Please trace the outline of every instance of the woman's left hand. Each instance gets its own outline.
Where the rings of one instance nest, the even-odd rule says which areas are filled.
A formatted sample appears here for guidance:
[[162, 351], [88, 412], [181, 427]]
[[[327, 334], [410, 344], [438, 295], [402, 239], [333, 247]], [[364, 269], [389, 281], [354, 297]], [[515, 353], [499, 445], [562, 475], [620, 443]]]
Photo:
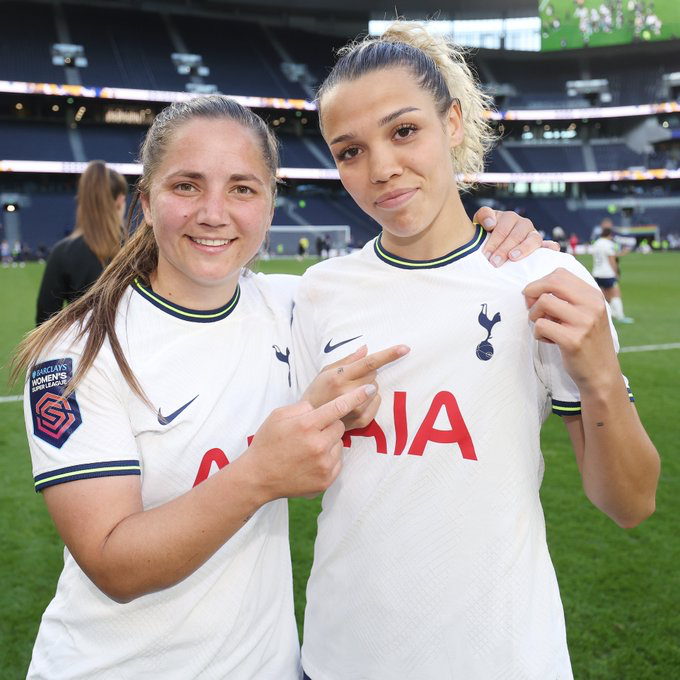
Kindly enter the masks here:
[[494, 266], [499, 267], [509, 259], [513, 261], [520, 260], [541, 247], [559, 251], [559, 244], [550, 240], [543, 240], [531, 221], [511, 211], [496, 211], [488, 207], [484, 206], [475, 213], [473, 221], [482, 225], [484, 229], [491, 233], [484, 247], [484, 253]]
[[550, 274], [527, 285], [523, 292], [526, 297], [530, 320], [534, 322], [534, 335], [538, 340], [558, 344], [566, 370], [581, 390], [604, 383], [612, 376], [619, 378], [620, 374], [604, 298], [601, 292], [564, 268], [558, 268]]

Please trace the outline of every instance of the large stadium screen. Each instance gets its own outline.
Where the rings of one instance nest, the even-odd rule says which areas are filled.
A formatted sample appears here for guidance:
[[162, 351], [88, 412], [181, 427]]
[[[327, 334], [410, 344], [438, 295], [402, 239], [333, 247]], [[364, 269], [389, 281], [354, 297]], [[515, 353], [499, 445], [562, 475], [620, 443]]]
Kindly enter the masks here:
[[680, 38], [680, 0], [539, 0], [539, 11], [541, 19], [541, 50], [556, 50], [594, 46], [600, 46], [673, 39]]

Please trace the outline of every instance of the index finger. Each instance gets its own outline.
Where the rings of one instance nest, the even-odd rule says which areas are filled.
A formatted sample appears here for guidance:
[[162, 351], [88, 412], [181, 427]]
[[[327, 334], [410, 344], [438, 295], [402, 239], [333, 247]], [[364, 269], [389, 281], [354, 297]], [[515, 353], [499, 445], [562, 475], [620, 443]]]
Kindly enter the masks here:
[[595, 288], [571, 272], [563, 268], [558, 268], [546, 276], [527, 284], [522, 293], [528, 298], [539, 298], [542, 294], [549, 293], [554, 295], [570, 303], [575, 304], [583, 301], [585, 297], [594, 293], [600, 293]]
[[341, 419], [370, 399], [376, 393], [376, 386], [370, 385], [363, 385], [324, 404], [313, 411], [311, 415], [318, 428], [322, 430]]
[[407, 345], [399, 344], [388, 348], [368, 355], [355, 361], [344, 367], [345, 376], [350, 380], [357, 380], [366, 375], [406, 355], [411, 350]]

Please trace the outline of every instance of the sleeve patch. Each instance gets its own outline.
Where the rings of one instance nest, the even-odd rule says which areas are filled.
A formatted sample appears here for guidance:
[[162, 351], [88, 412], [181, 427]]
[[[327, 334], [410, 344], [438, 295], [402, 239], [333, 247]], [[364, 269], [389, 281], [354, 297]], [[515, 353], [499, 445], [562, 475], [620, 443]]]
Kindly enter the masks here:
[[59, 449], [63, 446], [76, 429], [83, 423], [75, 393], [71, 393], [66, 399], [63, 394], [73, 375], [72, 358], [50, 360], [36, 365], [31, 372], [29, 379], [29, 390], [34, 436]]

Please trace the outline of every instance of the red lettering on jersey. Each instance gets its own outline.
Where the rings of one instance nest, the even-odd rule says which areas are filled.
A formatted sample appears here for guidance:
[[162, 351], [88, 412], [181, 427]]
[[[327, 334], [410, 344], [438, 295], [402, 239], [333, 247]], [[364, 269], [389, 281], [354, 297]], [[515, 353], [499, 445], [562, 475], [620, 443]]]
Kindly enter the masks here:
[[220, 448], [214, 448], [207, 451], [204, 455], [199, 466], [196, 478], [193, 484], [194, 487], [207, 479], [214, 462], [220, 470], [225, 467], [230, 463], [225, 453]]
[[[436, 394], [428, 411], [412, 443], [408, 453], [412, 455], [423, 455], [426, 443], [430, 441], [440, 443], [458, 443], [460, 447], [463, 458], [470, 460], [477, 460], [472, 440], [459, 409], [454, 395], [449, 392], [443, 391]], [[445, 409], [451, 426], [451, 430], [440, 430], [434, 428], [434, 424], [443, 406]]]
[[394, 392], [393, 412], [395, 429], [395, 448], [394, 455], [401, 455], [406, 445], [408, 438], [408, 426], [406, 412], [406, 392]]
[[370, 437], [374, 437], [376, 444], [376, 451], [383, 454], [387, 454], [387, 444], [385, 434], [375, 420], [372, 420], [367, 427], [346, 431], [342, 439], [344, 447], [351, 447], [351, 437], [355, 436]]

